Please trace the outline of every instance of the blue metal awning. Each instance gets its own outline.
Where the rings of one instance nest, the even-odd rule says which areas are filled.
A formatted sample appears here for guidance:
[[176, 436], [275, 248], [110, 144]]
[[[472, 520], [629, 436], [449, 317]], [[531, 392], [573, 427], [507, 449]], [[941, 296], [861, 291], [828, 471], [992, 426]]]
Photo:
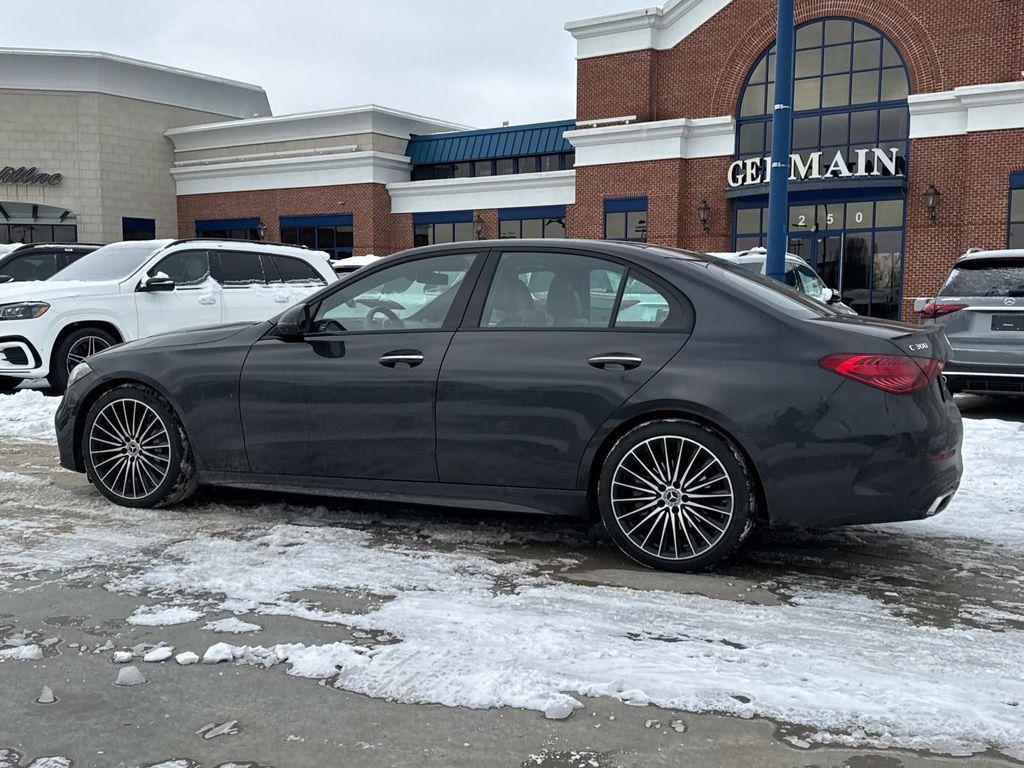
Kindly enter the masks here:
[[492, 129], [454, 132], [411, 137], [406, 152], [413, 165], [447, 163], [568, 152], [573, 152], [573, 147], [564, 137], [565, 131], [575, 129], [575, 120], [569, 120], [516, 126], [506, 126]]

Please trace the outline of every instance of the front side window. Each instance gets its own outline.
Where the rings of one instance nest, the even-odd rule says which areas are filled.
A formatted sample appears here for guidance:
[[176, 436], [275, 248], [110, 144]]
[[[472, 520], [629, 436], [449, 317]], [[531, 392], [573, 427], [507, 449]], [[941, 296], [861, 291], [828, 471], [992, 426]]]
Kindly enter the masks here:
[[625, 269], [619, 265], [593, 257], [553, 252], [507, 252], [502, 254], [484, 306], [480, 325], [486, 328], [608, 328]]
[[219, 253], [220, 267], [220, 282], [225, 285], [238, 286], [257, 284], [264, 284], [266, 280], [261, 262], [260, 254], [256, 253], [236, 251], [228, 251]]
[[46, 280], [57, 271], [57, 256], [53, 253], [32, 253], [13, 257], [0, 266], [0, 275], [10, 276], [15, 282]]
[[180, 251], [170, 255], [149, 270], [148, 275], [152, 276], [161, 273], [172, 279], [177, 287], [189, 288], [203, 284], [210, 275], [210, 263], [208, 251], [202, 250], [189, 250], [187, 251]]
[[357, 280], [325, 298], [314, 313], [313, 331], [323, 333], [438, 329], [442, 327], [465, 277], [476, 256], [472, 254], [455, 254], [415, 260], [390, 267]]

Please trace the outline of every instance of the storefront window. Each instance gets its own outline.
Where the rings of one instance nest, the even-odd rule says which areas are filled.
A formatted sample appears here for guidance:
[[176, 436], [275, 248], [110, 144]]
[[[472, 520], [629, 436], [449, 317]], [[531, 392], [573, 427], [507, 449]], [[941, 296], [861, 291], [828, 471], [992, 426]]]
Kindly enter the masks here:
[[1024, 248], [1024, 171], [1011, 175], [1011, 185], [1009, 207], [1008, 232], [1008, 248]]
[[283, 243], [326, 252], [333, 259], [345, 258], [353, 254], [353, 218], [351, 214], [337, 214], [333, 215], [321, 215], [280, 217], [280, 236]]
[[455, 211], [457, 212], [415, 214], [413, 221], [414, 247], [437, 244], [467, 241], [474, 239], [474, 225], [472, 219], [472, 211]]
[[499, 210], [499, 220], [498, 224], [499, 238], [565, 238], [565, 206], [544, 206], [538, 207], [503, 209]]
[[234, 239], [245, 240], [259, 240], [258, 228], [260, 222], [259, 218], [253, 217], [252, 218], [207, 220], [196, 220], [196, 236], [202, 238]]
[[647, 238], [648, 203], [646, 197], [605, 199], [605, 239], [645, 242]]

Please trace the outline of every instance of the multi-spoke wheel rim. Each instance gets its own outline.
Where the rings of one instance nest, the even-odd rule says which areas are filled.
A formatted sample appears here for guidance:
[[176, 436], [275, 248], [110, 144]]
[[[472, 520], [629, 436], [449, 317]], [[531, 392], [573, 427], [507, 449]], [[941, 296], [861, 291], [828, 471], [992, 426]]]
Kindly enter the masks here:
[[151, 495], [167, 478], [170, 468], [171, 457], [169, 432], [160, 416], [146, 403], [131, 397], [110, 402], [101, 409], [93, 422], [89, 436], [89, 451], [95, 481], [119, 498], [137, 500]]
[[612, 512], [623, 534], [643, 552], [665, 560], [687, 560], [697, 557], [713, 548], [727, 532], [734, 510], [735, 499], [732, 484], [724, 465], [714, 453], [699, 442], [681, 436], [667, 435], [644, 440], [627, 452], [615, 468], [610, 489]]
[[81, 338], [74, 343], [69, 350], [66, 363], [68, 374], [78, 365], [89, 357], [111, 346], [110, 342], [100, 336], [89, 335]]

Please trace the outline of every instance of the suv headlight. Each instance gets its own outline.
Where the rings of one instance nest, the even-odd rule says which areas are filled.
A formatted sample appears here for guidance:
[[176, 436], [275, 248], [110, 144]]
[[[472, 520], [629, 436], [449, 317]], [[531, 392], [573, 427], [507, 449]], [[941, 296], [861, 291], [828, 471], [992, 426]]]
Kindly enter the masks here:
[[0, 321], [11, 320], [24, 320], [38, 318], [47, 312], [50, 307], [49, 303], [41, 302], [23, 302], [17, 303], [0, 305]]

